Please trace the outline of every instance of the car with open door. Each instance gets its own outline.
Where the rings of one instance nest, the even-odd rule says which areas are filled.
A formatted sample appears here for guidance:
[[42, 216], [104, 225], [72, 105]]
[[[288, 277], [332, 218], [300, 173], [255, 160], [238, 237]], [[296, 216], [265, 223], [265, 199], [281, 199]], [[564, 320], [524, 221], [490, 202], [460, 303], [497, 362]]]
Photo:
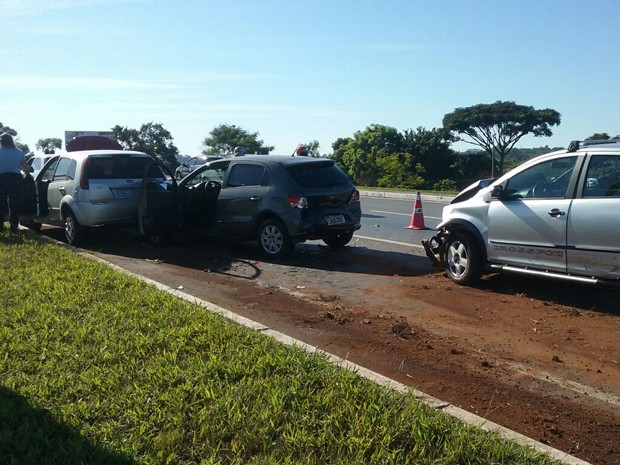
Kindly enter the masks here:
[[[69, 244], [78, 245], [86, 241], [90, 229], [94, 227], [122, 224], [136, 225], [138, 217], [138, 202], [145, 170], [154, 163], [154, 158], [146, 153], [120, 150], [83, 150], [53, 155], [34, 179], [27, 176], [24, 186], [25, 192], [25, 206], [20, 222], [27, 227], [38, 230], [43, 223], [64, 227], [65, 239]], [[151, 177], [165, 179], [158, 165], [153, 165]]]
[[[329, 159], [268, 155], [225, 158], [209, 162], [195, 170], [178, 182], [178, 197], [179, 227], [183, 234], [200, 234], [242, 240], [256, 240], [262, 252], [269, 257], [283, 257], [290, 253], [297, 242], [320, 239], [333, 248], [342, 247], [349, 243], [355, 230], [360, 229], [361, 213], [359, 192], [346, 175]], [[158, 202], [156, 191], [145, 190], [144, 210], [153, 209], [152, 202]]]

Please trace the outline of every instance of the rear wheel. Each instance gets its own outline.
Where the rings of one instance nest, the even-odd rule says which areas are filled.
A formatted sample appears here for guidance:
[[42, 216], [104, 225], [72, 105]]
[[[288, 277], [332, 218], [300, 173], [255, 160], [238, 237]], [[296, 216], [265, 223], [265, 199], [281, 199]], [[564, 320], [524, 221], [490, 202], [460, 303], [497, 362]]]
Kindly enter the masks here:
[[321, 238], [327, 245], [333, 248], [339, 248], [343, 247], [348, 244], [351, 240], [353, 236], [353, 232], [352, 231], [348, 232], [344, 232], [336, 235], [332, 235]]
[[282, 222], [276, 219], [268, 219], [261, 224], [258, 231], [258, 243], [261, 250], [267, 257], [280, 258], [287, 256], [292, 251], [293, 245], [285, 226]]
[[84, 227], [80, 225], [72, 211], [68, 210], [65, 217], [65, 222], [64, 229], [66, 241], [70, 244], [76, 246], [83, 244], [86, 238], [86, 231]]
[[456, 283], [462, 285], [472, 284], [479, 280], [482, 274], [482, 257], [477, 244], [471, 235], [463, 233], [452, 233], [448, 238], [446, 244], [446, 270], [449, 278]]

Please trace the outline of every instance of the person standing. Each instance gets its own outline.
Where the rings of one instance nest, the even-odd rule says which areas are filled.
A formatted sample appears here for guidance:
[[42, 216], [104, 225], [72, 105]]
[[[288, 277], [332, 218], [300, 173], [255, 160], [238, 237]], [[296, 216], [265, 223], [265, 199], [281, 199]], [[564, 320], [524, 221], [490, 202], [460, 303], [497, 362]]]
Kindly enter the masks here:
[[[0, 134], [0, 219], [4, 222], [8, 200], [10, 231], [14, 235], [17, 231], [19, 220], [21, 201], [21, 190], [23, 182], [23, 178], [20, 169], [29, 174], [30, 169], [23, 152], [15, 147], [13, 137], [7, 133]], [[4, 231], [4, 224], [2, 227]]]

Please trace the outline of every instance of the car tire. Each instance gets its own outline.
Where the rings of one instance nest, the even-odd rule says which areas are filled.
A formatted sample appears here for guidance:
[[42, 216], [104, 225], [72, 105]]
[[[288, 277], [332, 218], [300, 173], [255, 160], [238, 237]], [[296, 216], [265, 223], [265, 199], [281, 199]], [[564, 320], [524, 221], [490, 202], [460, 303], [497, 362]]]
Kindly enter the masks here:
[[332, 248], [341, 248], [347, 245], [351, 240], [353, 236], [353, 231], [348, 231], [350, 232], [345, 232], [334, 235], [327, 236], [322, 238], [323, 242]]
[[446, 259], [446, 271], [449, 278], [454, 282], [460, 285], [465, 285], [472, 284], [478, 281], [482, 274], [482, 259], [478, 245], [472, 236], [465, 233], [457, 232], [449, 235], [446, 244], [445, 261]]
[[268, 219], [261, 224], [258, 230], [258, 236], [257, 238], [259, 246], [263, 254], [269, 257], [276, 258], [282, 258], [288, 256], [292, 250], [293, 244], [287, 230], [283, 223], [276, 219]]
[[72, 211], [68, 210], [65, 216], [64, 221], [64, 226], [65, 238], [68, 244], [75, 246], [81, 245], [85, 242], [86, 236], [86, 231], [84, 227], [80, 225]]

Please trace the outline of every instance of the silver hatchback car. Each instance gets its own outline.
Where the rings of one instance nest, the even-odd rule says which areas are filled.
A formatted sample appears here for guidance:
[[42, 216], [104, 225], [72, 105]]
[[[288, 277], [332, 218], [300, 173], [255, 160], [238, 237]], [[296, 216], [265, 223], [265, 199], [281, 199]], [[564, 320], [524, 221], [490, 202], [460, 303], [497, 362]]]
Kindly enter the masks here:
[[463, 191], [444, 209], [442, 221], [438, 226], [438, 234], [423, 244], [429, 257], [438, 266], [445, 267], [448, 276], [456, 283], [465, 285], [477, 281], [485, 271], [508, 272], [596, 284], [620, 285], [620, 205], [620, 141], [574, 141], [567, 149], [540, 156], [528, 161], [498, 179], [478, 182]]
[[[26, 188], [36, 192], [27, 192], [25, 199], [31, 199], [31, 204], [24, 207], [24, 213], [31, 215], [21, 217], [22, 224], [37, 231], [44, 224], [64, 226], [66, 241], [76, 246], [85, 240], [90, 227], [114, 224], [137, 224], [137, 210], [142, 181], [147, 166], [151, 166], [155, 160], [147, 153], [117, 150], [85, 150], [56, 155], [49, 159], [41, 171], [31, 183], [26, 182]], [[156, 173], [150, 173], [151, 177], [164, 177], [158, 166], [152, 166]]]

